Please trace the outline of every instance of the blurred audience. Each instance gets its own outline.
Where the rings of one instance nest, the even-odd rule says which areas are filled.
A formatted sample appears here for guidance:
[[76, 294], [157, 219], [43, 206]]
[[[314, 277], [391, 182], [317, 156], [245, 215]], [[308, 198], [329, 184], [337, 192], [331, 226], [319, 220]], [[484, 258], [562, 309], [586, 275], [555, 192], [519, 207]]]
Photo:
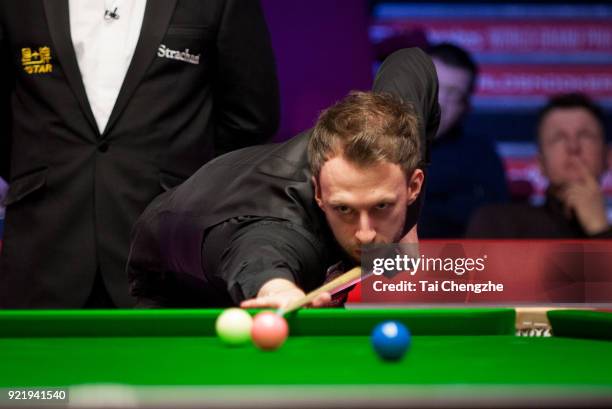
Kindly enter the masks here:
[[429, 48], [429, 53], [436, 67], [439, 83], [439, 101], [441, 108], [441, 119], [439, 128], [431, 149], [431, 164], [427, 170], [424, 204], [419, 222], [419, 236], [425, 238], [463, 237], [472, 213], [481, 205], [506, 201], [508, 197], [504, 168], [491, 138], [474, 135], [464, 131], [463, 122], [470, 109], [470, 101], [476, 86], [478, 67], [467, 51], [453, 44], [443, 43]]
[[477, 238], [612, 238], [612, 230], [607, 218], [604, 197], [599, 180], [607, 168], [607, 152], [603, 111], [587, 97], [581, 94], [567, 94], [552, 98], [540, 113], [537, 128], [538, 159], [542, 171], [549, 181], [545, 202], [543, 206], [536, 207], [525, 204], [513, 204], [485, 206], [476, 213], [469, 226], [467, 236]]

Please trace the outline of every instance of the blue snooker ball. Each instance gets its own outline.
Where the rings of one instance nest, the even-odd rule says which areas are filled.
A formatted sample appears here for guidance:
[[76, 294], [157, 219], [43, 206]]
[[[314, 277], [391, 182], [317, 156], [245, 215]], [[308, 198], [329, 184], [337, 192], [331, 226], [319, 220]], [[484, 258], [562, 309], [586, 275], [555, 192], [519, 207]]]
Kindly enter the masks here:
[[386, 321], [377, 325], [374, 329], [371, 337], [373, 348], [379, 356], [385, 360], [394, 361], [400, 360], [409, 348], [411, 341], [411, 334], [405, 325], [397, 321]]

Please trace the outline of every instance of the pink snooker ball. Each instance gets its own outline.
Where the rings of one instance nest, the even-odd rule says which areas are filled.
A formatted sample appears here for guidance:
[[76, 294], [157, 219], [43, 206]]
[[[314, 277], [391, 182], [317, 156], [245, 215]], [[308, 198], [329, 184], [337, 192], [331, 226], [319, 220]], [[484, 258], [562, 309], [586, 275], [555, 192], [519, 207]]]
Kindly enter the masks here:
[[288, 335], [288, 324], [284, 318], [270, 311], [264, 311], [254, 316], [251, 332], [251, 337], [255, 345], [262, 350], [274, 350], [282, 346]]

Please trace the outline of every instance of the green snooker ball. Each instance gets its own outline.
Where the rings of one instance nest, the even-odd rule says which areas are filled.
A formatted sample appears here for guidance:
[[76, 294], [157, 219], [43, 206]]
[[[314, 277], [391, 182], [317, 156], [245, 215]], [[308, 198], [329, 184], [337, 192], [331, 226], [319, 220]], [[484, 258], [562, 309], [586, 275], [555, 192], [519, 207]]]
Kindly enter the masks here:
[[253, 321], [251, 316], [246, 311], [239, 308], [231, 308], [222, 312], [219, 316], [216, 321], [215, 327], [217, 335], [221, 340], [224, 343], [231, 346], [242, 345], [250, 341], [251, 337], [251, 332]]

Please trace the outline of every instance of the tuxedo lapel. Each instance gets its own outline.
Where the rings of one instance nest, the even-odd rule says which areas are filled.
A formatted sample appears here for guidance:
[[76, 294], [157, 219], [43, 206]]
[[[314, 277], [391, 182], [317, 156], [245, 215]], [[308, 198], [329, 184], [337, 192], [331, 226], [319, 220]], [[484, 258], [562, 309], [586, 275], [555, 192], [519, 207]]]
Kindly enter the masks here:
[[97, 135], [99, 133], [97, 125], [87, 97], [78, 64], [71, 37], [68, 0], [44, 0], [44, 5], [46, 17], [58, 61], [62, 68], [67, 80], [77, 99], [85, 116]]
[[146, 71], [155, 57], [160, 43], [166, 32], [174, 11], [177, 0], [147, 0], [145, 14], [138, 42], [128, 70], [107, 125], [106, 129], [103, 136], [106, 136], [112, 129], [143, 77]]

